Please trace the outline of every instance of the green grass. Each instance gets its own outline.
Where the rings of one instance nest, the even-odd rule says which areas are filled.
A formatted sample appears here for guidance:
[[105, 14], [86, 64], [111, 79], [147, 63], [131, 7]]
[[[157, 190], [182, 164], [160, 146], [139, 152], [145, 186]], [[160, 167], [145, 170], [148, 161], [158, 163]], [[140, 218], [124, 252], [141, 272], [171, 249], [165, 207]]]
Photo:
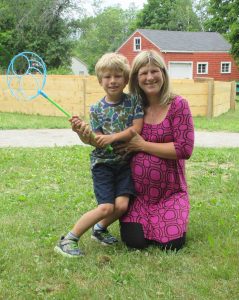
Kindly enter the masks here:
[[[66, 259], [54, 253], [53, 249], [60, 235], [65, 233], [85, 211], [95, 207], [95, 203], [89, 166], [90, 147], [70, 147], [34, 149], [30, 148], [0, 149], [1, 164], [0, 203], [1, 250], [0, 259], [0, 299], [117, 299], [181, 299], [211, 300], [238, 299], [239, 291], [239, 241], [238, 237], [239, 231], [239, 195], [238, 191], [239, 173], [239, 149], [195, 149], [193, 156], [187, 163], [187, 173], [189, 189], [191, 197], [191, 210], [187, 246], [178, 253], [165, 253], [154, 247], [141, 251], [130, 251], [121, 243], [114, 247], [103, 247], [91, 240], [89, 231], [82, 237], [81, 246], [88, 255], [78, 260]], [[118, 223], [114, 223], [111, 227], [111, 232], [119, 238]]]
[[67, 117], [54, 117], [35, 115], [30, 115], [19, 113], [10, 113], [0, 112], [0, 129], [32, 129], [51, 128], [49, 129], [58, 128], [70, 128], [70, 124]]
[[[36, 115], [29, 115], [17, 113], [6, 113], [0, 112], [0, 129], [25, 129], [30, 128], [34, 129], [45, 128], [69, 128], [70, 125], [66, 117], [52, 117]], [[210, 119], [205, 117], [194, 117], [195, 130], [220, 131], [239, 132], [239, 112], [238, 103], [236, 103], [236, 111], [230, 111], [218, 117]]]
[[221, 115], [217, 117], [212, 118], [200, 117], [194, 117], [194, 122], [195, 128], [196, 130], [217, 131], [218, 131], [239, 132], [239, 104], [237, 101], [236, 104], [236, 110], [234, 111], [230, 110], [230, 111]]

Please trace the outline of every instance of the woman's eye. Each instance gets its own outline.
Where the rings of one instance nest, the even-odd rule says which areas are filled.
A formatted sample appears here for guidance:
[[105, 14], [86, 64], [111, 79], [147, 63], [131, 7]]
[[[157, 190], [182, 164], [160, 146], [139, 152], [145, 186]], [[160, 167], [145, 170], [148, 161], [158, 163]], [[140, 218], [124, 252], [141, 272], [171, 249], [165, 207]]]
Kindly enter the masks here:
[[139, 76], [144, 76], [148, 73], [144, 72], [142, 73], [140, 73]]

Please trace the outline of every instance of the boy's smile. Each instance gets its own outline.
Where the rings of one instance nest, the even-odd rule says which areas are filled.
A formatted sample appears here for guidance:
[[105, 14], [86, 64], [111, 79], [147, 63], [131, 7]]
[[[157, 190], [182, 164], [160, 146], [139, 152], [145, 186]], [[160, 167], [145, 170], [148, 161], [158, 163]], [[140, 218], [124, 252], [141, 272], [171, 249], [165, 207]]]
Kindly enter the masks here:
[[106, 93], [106, 101], [115, 103], [119, 101], [124, 89], [127, 84], [127, 81], [125, 80], [124, 75], [122, 71], [107, 71], [103, 72], [101, 81], [100, 83]]

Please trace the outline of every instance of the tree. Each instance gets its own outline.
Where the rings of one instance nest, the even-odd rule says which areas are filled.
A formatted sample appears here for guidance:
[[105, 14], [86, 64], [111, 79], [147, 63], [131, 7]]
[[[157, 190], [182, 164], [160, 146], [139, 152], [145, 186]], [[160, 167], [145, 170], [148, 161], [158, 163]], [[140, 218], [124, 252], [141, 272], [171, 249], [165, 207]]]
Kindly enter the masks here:
[[75, 54], [85, 62], [88, 66], [91, 73], [95, 72], [94, 71], [94, 67], [96, 63], [100, 56], [107, 52], [115, 51], [120, 45], [129, 35], [132, 31], [130, 26], [133, 21], [133, 13], [135, 16], [136, 13], [132, 7], [130, 13], [117, 6], [115, 7], [110, 7], [106, 8], [96, 16], [91, 16], [84, 19], [80, 21], [78, 25], [81, 31], [81, 35], [79, 41], [76, 42], [76, 47]]
[[231, 42], [232, 46], [231, 52], [238, 66], [239, 66], [239, 22], [237, 21], [231, 25], [231, 31], [229, 35], [229, 41]]
[[[208, 3], [208, 18], [205, 22], [205, 27], [207, 31], [219, 32], [220, 33], [225, 33], [229, 32], [231, 24], [232, 24], [237, 20], [238, 16], [238, 8], [236, 8], [236, 3], [239, 0], [223, 0], [225, 1], [217, 0], [210, 0]], [[239, 5], [239, 3], [238, 2], [237, 6]]]
[[148, 3], [144, 5], [144, 7], [137, 16], [136, 28], [146, 28], [164, 30], [191, 31], [196, 31], [200, 30], [198, 19], [193, 9], [192, 2], [191, 0], [148, 0]]
[[227, 40], [231, 43], [232, 47], [231, 52], [236, 62], [239, 64], [239, 18], [238, 20], [239, 12], [239, 0], [223, 0], [225, 1], [217, 0], [210, 0], [208, 4], [208, 12], [209, 16], [208, 20], [204, 22], [206, 30], [218, 32], [224, 35]]
[[194, 0], [193, 5], [194, 5], [194, 9], [195, 13], [196, 13], [200, 28], [200, 31], [205, 31], [205, 25], [204, 25], [208, 18], [208, 0]]
[[70, 60], [72, 48], [71, 34], [72, 32], [71, 22], [64, 17], [75, 2], [72, 0], [10, 0], [1, 0], [0, 11], [0, 48], [5, 50], [5, 55], [2, 63], [5, 67], [9, 62], [9, 56], [11, 57], [20, 52], [28, 50], [36, 53], [43, 57], [48, 67], [56, 68], [63, 65], [68, 65]]

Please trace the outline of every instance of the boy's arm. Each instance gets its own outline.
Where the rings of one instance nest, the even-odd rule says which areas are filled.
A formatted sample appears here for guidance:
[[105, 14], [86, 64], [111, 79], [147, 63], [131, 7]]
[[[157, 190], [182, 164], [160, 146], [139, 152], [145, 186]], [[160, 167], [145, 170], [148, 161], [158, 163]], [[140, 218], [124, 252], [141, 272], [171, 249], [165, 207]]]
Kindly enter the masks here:
[[107, 145], [111, 144], [115, 142], [122, 141], [129, 141], [132, 137], [132, 133], [131, 129], [133, 129], [138, 133], [140, 134], [142, 129], [143, 123], [143, 118], [137, 118], [139, 119], [134, 119], [133, 122], [132, 126], [131, 126], [124, 130], [118, 133], [114, 133], [109, 135], [103, 135], [101, 134], [96, 136], [95, 138], [97, 145], [101, 147], [105, 147]]

